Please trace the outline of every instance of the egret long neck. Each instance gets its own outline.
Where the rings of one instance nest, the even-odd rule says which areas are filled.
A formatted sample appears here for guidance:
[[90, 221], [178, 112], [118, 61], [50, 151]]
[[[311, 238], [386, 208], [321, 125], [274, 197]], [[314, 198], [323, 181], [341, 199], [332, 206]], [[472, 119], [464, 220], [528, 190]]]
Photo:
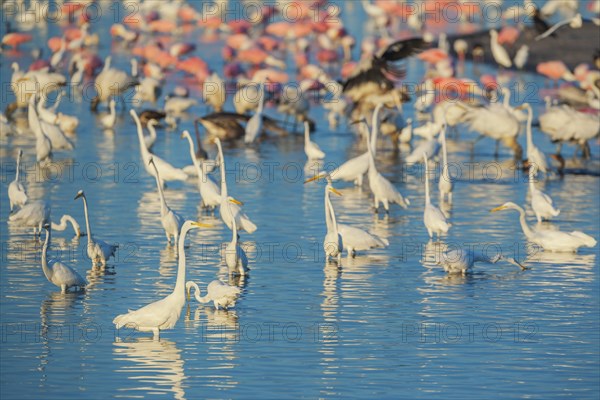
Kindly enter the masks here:
[[88, 244], [92, 243], [92, 233], [89, 221], [88, 210], [87, 201], [85, 195], [82, 197], [84, 205], [84, 211], [86, 223], [87, 235], [88, 240]]
[[329, 232], [333, 232], [333, 225], [330, 214], [330, 200], [329, 191], [326, 186], [325, 193], [324, 202], [325, 216], [327, 231]]
[[527, 108], [528, 112], [527, 129], [526, 133], [527, 137], [527, 142], [528, 150], [530, 150], [532, 145], [533, 145], [532, 134], [532, 127], [533, 113], [531, 108], [530, 106]]
[[527, 238], [531, 238], [533, 235], [533, 233], [529, 227], [526, 221], [526, 216], [525, 212], [522, 208], [518, 208], [518, 212], [520, 213], [520, 222], [522, 229], [524, 233]]
[[223, 199], [226, 199], [228, 195], [227, 189], [226, 176], [226, 171], [225, 160], [223, 154], [222, 148], [220, 142], [217, 142], [218, 149], [220, 158], [221, 186], [221, 195]]
[[47, 251], [50, 243], [51, 237], [51, 229], [48, 229], [46, 235], [46, 236], [42, 250], [41, 260], [42, 264], [42, 268], [45, 275], [48, 280], [51, 280], [53, 274], [53, 270], [48, 266], [47, 259]]
[[208, 297], [208, 293], [204, 296], [201, 297], [200, 294], [201, 294], [201, 290], [197, 284], [193, 282], [192, 281], [192, 285], [194, 288], [194, 296], [197, 301], [201, 303], [207, 303], [211, 300]]
[[[195, 150], [193, 141], [191, 137], [188, 132], [185, 136], [188, 141], [189, 145], [191, 158], [194, 166], [196, 170], [198, 177], [198, 183], [203, 182], [204, 178], [204, 176], [201, 168], [195, 156]], [[199, 135], [197, 129], [196, 132], [196, 137], [199, 138]], [[200, 143], [199, 140], [198, 143]]]
[[236, 218], [235, 218], [231, 209], [231, 205], [230, 207], [228, 203], [228, 211], [231, 217], [232, 223], [232, 244], [237, 245], [237, 227]]
[[338, 230], [336, 218], [333, 206], [331, 201], [329, 195], [327, 197], [327, 201], [330, 213], [331, 219], [332, 230], [335, 235], [339, 234], [338, 233]]
[[175, 297], [185, 303], [185, 289], [186, 267], [186, 262], [184, 246], [187, 233], [190, 229], [189, 223], [185, 223], [181, 230], [180, 236], [178, 244], [178, 267], [176, 283], [173, 293]]
[[155, 178], [159, 193], [161, 205], [161, 215], [163, 215], [167, 212], [168, 208], [168, 207], [165, 200], [163, 191], [158, 170], [153, 161], [152, 165], [155, 171]]
[[138, 137], [140, 148], [141, 153], [143, 161], [146, 163], [148, 162], [149, 154], [149, 152], [145, 145], [144, 139], [143, 136], [143, 132], [141, 123], [137, 115], [134, 115], [134, 119], [136, 124]]
[[17, 183], [19, 180], [20, 165], [21, 157], [21, 152], [19, 151], [17, 159], [16, 169], [16, 173], [15, 180]]

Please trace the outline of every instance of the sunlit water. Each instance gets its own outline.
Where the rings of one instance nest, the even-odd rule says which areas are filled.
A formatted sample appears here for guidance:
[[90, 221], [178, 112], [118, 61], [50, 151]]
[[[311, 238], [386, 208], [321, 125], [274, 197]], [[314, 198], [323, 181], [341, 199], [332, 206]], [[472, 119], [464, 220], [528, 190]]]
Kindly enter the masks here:
[[[1, 216], [8, 219], [7, 187], [13, 176], [17, 147], [25, 151], [23, 167], [29, 197], [51, 202], [53, 221], [68, 212], [84, 226], [83, 205], [72, 199], [80, 188], [88, 195], [94, 236], [120, 244], [118, 255], [105, 270], [91, 270], [85, 251], [86, 237], [72, 241], [72, 231], [54, 232], [52, 253], [85, 274], [91, 286], [84, 292], [63, 294], [46, 280], [40, 268], [41, 242], [28, 231], [0, 223], [2, 240], [1, 294], [1, 385], [5, 398], [77, 398], [142, 397], [209, 398], [248, 395], [271, 397], [441, 397], [479, 398], [500, 392], [505, 397], [599, 397], [599, 320], [598, 248], [581, 250], [579, 254], [554, 254], [528, 249], [515, 212], [490, 214], [488, 210], [509, 200], [526, 205], [530, 224], [534, 223], [523, 173], [510, 169], [511, 154], [504, 148], [496, 162], [491, 141], [477, 143], [474, 159], [464, 141], [475, 137], [461, 129], [460, 140], [449, 139], [449, 160], [461, 166], [461, 176], [455, 184], [450, 235], [431, 243], [422, 222], [424, 195], [422, 168], [401, 164], [389, 141], [381, 140], [377, 161], [380, 171], [412, 201], [407, 211], [393, 206], [390, 215], [373, 215], [368, 184], [361, 189], [338, 183], [343, 196], [333, 198], [338, 219], [388, 237], [391, 246], [342, 260], [341, 265], [324, 262], [322, 243], [325, 232], [322, 184], [302, 184], [314, 167], [305, 166], [302, 137], [271, 138], [252, 148], [225, 146], [229, 188], [259, 228], [253, 235], [240, 235], [250, 257], [251, 274], [244, 280], [229, 280], [244, 289], [236, 308], [225, 311], [190, 303], [173, 330], [163, 332], [160, 341], [152, 341], [148, 335], [124, 330], [116, 332], [111, 322], [116, 315], [156, 300], [172, 291], [177, 270], [176, 251], [167, 244], [159, 219], [159, 205], [155, 182], [142, 167], [134, 126], [127, 112], [120, 115], [114, 132], [103, 132], [87, 103], [67, 102], [59, 109], [80, 118], [74, 152], [57, 152], [51, 169], [35, 170], [35, 142], [29, 134], [2, 140]], [[219, 250], [232, 236], [219, 217], [201, 213], [195, 181], [171, 183], [165, 192], [169, 205], [187, 218], [214, 224], [214, 228], [191, 232], [187, 240], [188, 279], [207, 283], [216, 278], [229, 281]], [[599, 239], [599, 178], [570, 175], [537, 183], [554, 198], [562, 214], [547, 225], [566, 231], [581, 230]], [[471, 276], [448, 277], [434, 261], [445, 245], [484, 248], [518, 259], [531, 268], [523, 272], [508, 264], [478, 264]], [[327, 162], [337, 164], [366, 150], [346, 126], [330, 132], [321, 107], [314, 106], [311, 115], [319, 125], [314, 138], [327, 154]], [[187, 143], [178, 137], [181, 129], [193, 129], [191, 119], [182, 121], [177, 132], [160, 129], [154, 151], [177, 166], [190, 165]], [[1, 69], [3, 85], [10, 79], [10, 61], [29, 62], [29, 55], [19, 56], [4, 55]], [[201, 53], [218, 67], [220, 42], [200, 44]], [[548, 154], [555, 149], [546, 137], [534, 128], [535, 142]], [[533, 82], [545, 91], [543, 79], [524, 73], [508, 83]], [[411, 60], [407, 79], [418, 80], [423, 72], [420, 62]], [[114, 47], [116, 65], [126, 69], [128, 58], [124, 49]], [[108, 21], [94, 28], [106, 35]], [[110, 49], [105, 41], [98, 51], [104, 56]], [[47, 35], [55, 35], [58, 27], [49, 24]], [[595, 158], [600, 153], [597, 143], [591, 143]], [[2, 109], [12, 96], [2, 96]], [[181, 83], [181, 74], [169, 79]], [[270, 105], [266, 114], [277, 116]]]

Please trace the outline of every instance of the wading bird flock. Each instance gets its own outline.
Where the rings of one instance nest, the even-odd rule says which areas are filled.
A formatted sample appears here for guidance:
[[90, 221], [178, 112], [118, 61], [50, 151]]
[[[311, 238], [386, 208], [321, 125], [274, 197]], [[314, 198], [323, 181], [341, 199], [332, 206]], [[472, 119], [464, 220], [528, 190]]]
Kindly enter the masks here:
[[[365, 1], [353, 5], [365, 8], [367, 33], [360, 44], [343, 21], [341, 9], [333, 17], [320, 1], [293, 2], [299, 13], [293, 20], [286, 19], [283, 6], [290, 1], [261, 4], [259, 17], [252, 21], [204, 13], [192, 1], [136, 1], [137, 18], [124, 18], [110, 26], [110, 39], [101, 36], [82, 1], [77, 7], [58, 1], [65, 11], [57, 24], [60, 34], [49, 38], [27, 67], [24, 49], [31, 49], [34, 37], [29, 31], [45, 29], [46, 19], [32, 20], [20, 1], [2, 3], [15, 14], [2, 39], [4, 59], [12, 59], [10, 85], [14, 99], [2, 114], [0, 139], [6, 143], [13, 137], [27, 138], [32, 144], [25, 149], [10, 147], [16, 155], [16, 175], [8, 186], [9, 224], [45, 233], [42, 251], [42, 271], [48, 280], [65, 292], [70, 288], [85, 289], [87, 282], [74, 267], [47, 258], [53, 231], [65, 230], [70, 223], [76, 236], [87, 235], [87, 254], [94, 267], [105, 268], [119, 247], [92, 234], [92, 225], [99, 223], [93, 200], [80, 189], [74, 197], [83, 201], [86, 232], [71, 215], [63, 215], [58, 224], [51, 221], [51, 203], [27, 193], [20, 174], [21, 158], [34, 159], [41, 168], [85, 142], [76, 138], [81, 115], [71, 115], [64, 89], [75, 102], [89, 101], [93, 113], [100, 112], [95, 129], [113, 132], [124, 120], [135, 125], [143, 170], [155, 180], [160, 206], [159, 220], [169, 244], [177, 248], [178, 266], [175, 288], [167, 297], [114, 318], [115, 327], [131, 327], [157, 335], [175, 326], [187, 297], [222, 308], [234, 307], [243, 290], [215, 279], [207, 285], [204, 297], [198, 284], [186, 280], [186, 236], [191, 229], [207, 227], [171, 209], [163, 188], [175, 181], [195, 181], [203, 210], [217, 213], [232, 233], [223, 258], [231, 276], [250, 274], [248, 257], [239, 242], [239, 233], [250, 234], [259, 229], [240, 202], [231, 196], [225, 173], [224, 141], [234, 146], [259, 146], [266, 140], [282, 140], [288, 134], [302, 134], [307, 160], [325, 160], [329, 157], [310, 135], [317, 129], [355, 131], [364, 151], [333, 169], [307, 178], [305, 183], [325, 181], [324, 200], [325, 225], [324, 254], [341, 265], [344, 250], [350, 258], [375, 248], [388, 248], [389, 240], [362, 227], [339, 223], [343, 210], [330, 196], [343, 196], [333, 182], [349, 182], [361, 188], [366, 175], [373, 210], [378, 213], [381, 204], [385, 213], [423, 212], [424, 229], [430, 238], [452, 235], [452, 222], [445, 210], [460, 199], [453, 197], [454, 183], [449, 168], [461, 131], [477, 132], [478, 138], [469, 144], [473, 157], [477, 156], [475, 144], [481, 140], [494, 147], [498, 158], [500, 143], [514, 152], [514, 166], [527, 170], [531, 207], [539, 225], [530, 227], [520, 198], [491, 210], [517, 210], [526, 239], [547, 251], [574, 252], [583, 246], [594, 247], [597, 240], [582, 232], [564, 232], [544, 227], [544, 220], [559, 218], [560, 212], [550, 196], [536, 187], [536, 179], [557, 179], [570, 171], [561, 151], [563, 144], [574, 144], [582, 154], [584, 167], [591, 156], [589, 141], [597, 139], [600, 129], [600, 72], [597, 65], [581, 64], [571, 72], [562, 61], [552, 60], [537, 65], [538, 72], [563, 85], [548, 99], [539, 119], [539, 128], [548, 138], [533, 134], [534, 112], [530, 103], [510, 105], [510, 90], [498, 87], [502, 77], [478, 73], [479, 65], [485, 57], [485, 46], [458, 38], [450, 39], [439, 26], [432, 30], [424, 10], [409, 14], [403, 1]], [[524, 12], [533, 5], [527, 2], [504, 10], [503, 21], [510, 20], [510, 12], [533, 16], [527, 24], [508, 25], [485, 32], [493, 60], [503, 71], [526, 68], [535, 41], [552, 41], [566, 30], [581, 28], [582, 20], [577, 10], [552, 8], [553, 0], [531, 15]], [[398, 163], [424, 164], [424, 202], [410, 201], [376, 155], [382, 149], [399, 152]], [[180, 169], [154, 152], [162, 136], [156, 128], [181, 132], [177, 126], [193, 119], [196, 137], [182, 129], [180, 150], [191, 157], [191, 164]], [[475, 262], [495, 263], [501, 259], [526, 269], [514, 259], [454, 249], [441, 255], [439, 262], [447, 273], [469, 274]], [[413, 94], [403, 82], [409, 61], [423, 64], [426, 71]], [[131, 54], [131, 70], [120, 69], [112, 52], [102, 60], [99, 51], [109, 46]], [[222, 60], [203, 60], [203, 41], [222, 41]], [[464, 33], [483, 29], [482, 17], [463, 17], [458, 23]], [[438, 186], [440, 207], [436, 206], [430, 168], [436, 159], [442, 168]], [[557, 153], [549, 159], [535, 143], [547, 139], [557, 144]], [[568, 18], [551, 27], [547, 21], [557, 11]], [[473, 56], [473, 77], [466, 77], [466, 55]], [[310, 109], [321, 107], [327, 117], [315, 121]], [[92, 99], [82, 87], [89, 82], [96, 91]], [[513, 46], [520, 35], [530, 41], [519, 48]], [[132, 97], [138, 102], [131, 110], [123, 99]], [[526, 136], [524, 152], [518, 139], [524, 130]], [[51, 92], [59, 93], [54, 104], [48, 105]], [[207, 152], [216, 147], [216, 156], [212, 160]], [[211, 112], [198, 116], [201, 105]], [[173, 90], [162, 96], [168, 86]]]

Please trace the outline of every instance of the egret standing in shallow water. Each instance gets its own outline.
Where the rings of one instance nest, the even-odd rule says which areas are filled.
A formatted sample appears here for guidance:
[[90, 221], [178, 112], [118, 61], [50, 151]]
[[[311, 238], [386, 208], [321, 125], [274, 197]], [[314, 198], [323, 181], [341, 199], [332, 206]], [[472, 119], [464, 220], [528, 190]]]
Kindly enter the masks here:
[[447, 233], [451, 225], [447, 221], [441, 210], [431, 203], [429, 189], [429, 172], [427, 155], [426, 152], [423, 156], [425, 167], [425, 204], [423, 220], [430, 238], [432, 238], [434, 233], [438, 234], [438, 240], [441, 233]]
[[189, 144], [191, 159], [197, 175], [198, 189], [201, 196], [201, 207], [206, 208], [214, 209], [221, 204], [221, 195], [219, 187], [210, 177], [210, 176], [204, 173], [203, 167], [195, 156], [194, 145], [192, 138], [187, 130], [182, 133], [181, 137], [187, 139]]
[[16, 169], [16, 174], [15, 178], [9, 185], [8, 190], [8, 194], [10, 207], [10, 211], [13, 211], [14, 206], [18, 206], [21, 207], [27, 203], [28, 197], [26, 193], [25, 189], [23, 185], [19, 180], [20, 163], [23, 153], [21, 149], [19, 149], [17, 158]]
[[491, 257], [481, 252], [477, 252], [470, 249], [458, 249], [449, 251], [443, 253], [440, 261], [439, 262], [448, 274], [460, 274], [465, 275], [471, 272], [475, 262], [485, 262], [494, 264], [500, 260], [505, 260], [510, 263], [519, 267], [523, 270], [528, 269], [512, 258], [506, 258], [497, 253], [495, 256]]
[[531, 106], [527, 102], [522, 105], [516, 108], [518, 109], [525, 108], [528, 113], [526, 133], [527, 139], [527, 144], [526, 153], [528, 162], [530, 166], [530, 170], [533, 169], [536, 175], [538, 170], [545, 173], [549, 171], [548, 162], [546, 156], [538, 147], [534, 145], [533, 141], [532, 132], [532, 128], [533, 112]]
[[304, 141], [305, 139], [304, 150], [306, 155], [309, 160], [321, 159], [325, 159], [325, 154], [318, 145], [310, 140], [310, 127], [308, 121], [304, 121]]
[[74, 199], [82, 198], [83, 200], [88, 242], [87, 247], [87, 254], [93, 265], [99, 265], [104, 266], [109, 258], [115, 256], [115, 252], [118, 247], [116, 244], [112, 245], [93, 237], [90, 225], [88, 211], [87, 200], [83, 190], [79, 190]]
[[179, 233], [183, 221], [182, 217], [172, 210], [167, 204], [164, 195], [162, 187], [160, 183], [160, 175], [151, 156], [149, 162], [155, 170], [155, 175], [157, 187], [159, 192], [161, 207], [161, 223], [164, 229], [169, 245], [171, 242], [171, 236], [173, 239], [173, 243], [176, 247], [178, 240]]
[[553, 252], [577, 252], [578, 248], [583, 246], [590, 247], [594, 247], [597, 243], [594, 238], [580, 231], [574, 231], [569, 233], [556, 230], [550, 230], [538, 229], [532, 230], [527, 224], [525, 210], [512, 202], [508, 202], [500, 206], [493, 209], [490, 212], [495, 212], [508, 209], [512, 209], [518, 211], [520, 215], [520, 222], [523, 231], [528, 240], [540, 246], [545, 250]]
[[[342, 239], [342, 246], [344, 250], [346, 250], [348, 257], [356, 257], [356, 252], [375, 248], [384, 248], [389, 246], [389, 241], [386, 239], [370, 233], [362, 229], [352, 226], [340, 223], [337, 224], [338, 231]], [[332, 180], [329, 174], [324, 175], [320, 174], [313, 177], [305, 181], [306, 183], [325, 177], [328, 183], [328, 186], [332, 187]], [[330, 199], [329, 190], [325, 189], [326, 202], [331, 210], [333, 206]], [[329, 215], [329, 220], [332, 220], [330, 214], [326, 214], [326, 218]]]
[[195, 282], [189, 281], [186, 284], [186, 290], [188, 299], [189, 301], [191, 288], [194, 288], [194, 295], [196, 300], [201, 303], [207, 303], [213, 300], [213, 304], [216, 309], [222, 308], [227, 309], [234, 306], [241, 292], [240, 288], [226, 284], [218, 280], [214, 280], [207, 286], [207, 294], [201, 298], [200, 293], [200, 289]]
[[178, 320], [185, 301], [186, 260], [184, 246], [185, 239], [189, 230], [200, 227], [207, 227], [207, 225], [191, 221], [186, 221], [183, 225], [179, 236], [178, 251], [178, 266], [176, 284], [173, 292], [166, 297], [136, 310], [116, 316], [113, 321], [117, 330], [122, 327], [129, 326], [141, 332], [153, 332], [154, 338], [158, 338], [161, 330], [169, 329], [173, 328]]
[[[230, 274], [244, 276], [248, 271], [248, 259], [245, 252], [238, 243], [238, 237], [236, 220], [231, 214], [232, 230], [232, 239], [225, 249], [225, 258]], [[233, 204], [239, 204], [239, 202], [231, 197], [228, 197], [228, 201]], [[231, 207], [226, 210], [231, 212]]]
[[49, 282], [61, 288], [61, 292], [64, 293], [71, 287], [85, 288], [87, 284], [86, 280], [76, 271], [71, 267], [56, 260], [48, 260], [47, 257], [48, 247], [50, 246], [51, 238], [51, 226], [46, 223], [43, 227], [46, 231], [46, 236], [42, 251], [41, 261], [44, 274]]
[[535, 174], [533, 168], [530, 167], [529, 174], [529, 183], [531, 199], [531, 205], [534, 212], [536, 216], [538, 223], [543, 221], [541, 219], [550, 219], [551, 217], [555, 217], [560, 214], [560, 210], [555, 209], [553, 205], [553, 200], [546, 194], [540, 190], [535, 187]]

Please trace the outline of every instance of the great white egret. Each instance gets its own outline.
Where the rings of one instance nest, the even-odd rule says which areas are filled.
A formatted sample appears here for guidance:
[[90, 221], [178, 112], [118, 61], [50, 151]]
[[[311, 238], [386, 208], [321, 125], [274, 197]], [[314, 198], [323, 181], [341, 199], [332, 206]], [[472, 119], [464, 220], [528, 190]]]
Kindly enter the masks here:
[[[160, 171], [160, 182], [164, 187], [164, 181], [178, 180], [182, 181], [186, 180], [188, 176], [182, 169], [174, 167], [171, 164], [157, 156], [149, 152], [145, 144], [141, 123], [137, 115], [136, 111], [132, 109], [130, 113], [136, 124], [140, 150], [141, 155], [144, 166], [149, 175], [156, 177], [156, 170]], [[152, 168], [149, 164], [150, 157], [153, 157], [156, 169]]]
[[423, 155], [425, 167], [425, 203], [423, 219], [426, 228], [431, 239], [435, 232], [438, 236], [438, 240], [441, 233], [447, 233], [451, 225], [447, 221], [441, 210], [431, 203], [429, 188], [429, 172], [427, 154]]
[[44, 201], [34, 201], [26, 204], [16, 212], [10, 215], [8, 221], [22, 226], [34, 228], [34, 235], [41, 234], [42, 227], [46, 224], [50, 222], [50, 211], [51, 213], [50, 205]]
[[221, 307], [227, 309], [234, 306], [242, 291], [238, 287], [229, 285], [218, 280], [214, 280], [207, 286], [207, 294], [201, 297], [200, 294], [201, 290], [195, 282], [189, 280], [186, 284], [186, 290], [188, 299], [189, 301], [191, 288], [194, 288], [194, 296], [197, 301], [204, 304], [212, 301], [215, 308], [218, 309]]
[[74, 199], [82, 198], [83, 200], [88, 242], [87, 247], [87, 254], [94, 266], [98, 264], [104, 266], [109, 258], [115, 256], [115, 252], [118, 247], [116, 244], [112, 245], [107, 243], [102, 240], [93, 237], [89, 220], [87, 200], [83, 190], [79, 190]]
[[48, 260], [47, 255], [48, 248], [51, 242], [51, 228], [49, 224], [45, 224], [43, 227], [46, 231], [46, 236], [42, 250], [41, 261], [44, 274], [49, 282], [61, 288], [61, 292], [64, 293], [71, 287], [85, 288], [87, 284], [86, 280], [75, 270], [71, 267], [57, 260], [52, 259]]
[[20, 148], [18, 151], [16, 167], [16, 173], [15, 178], [9, 185], [8, 189], [8, 193], [10, 208], [11, 213], [16, 205], [20, 207], [26, 204], [28, 198], [27, 194], [23, 185], [19, 180], [20, 164], [23, 152]]
[[189, 131], [185, 130], [180, 137], [187, 139], [189, 144], [191, 159], [197, 175], [198, 190], [199, 190], [202, 200], [202, 207], [206, 207], [213, 210], [221, 204], [221, 194], [219, 186], [211, 179], [209, 175], [205, 174], [198, 160], [195, 156], [194, 144]]
[[252, 117], [248, 121], [245, 128], [245, 132], [244, 141], [246, 144], [251, 143], [256, 139], [261, 132], [263, 127], [263, 118], [264, 96], [264, 81], [260, 82], [259, 92], [258, 107], [256, 111]]
[[150, 135], [144, 136], [144, 142], [148, 150], [151, 151], [154, 144], [157, 138], [157, 135], [155, 127], [158, 123], [158, 121], [157, 120], [152, 118], [146, 124], [149, 134]]
[[304, 121], [304, 150], [306, 155], [309, 160], [321, 159], [325, 158], [325, 154], [318, 145], [310, 140], [310, 129], [308, 121]]
[[86, 233], [81, 232], [80, 225], [72, 216], [65, 214], [60, 218], [60, 222], [61, 223], [57, 224], [53, 222], [51, 224], [51, 229], [55, 231], [63, 231], [67, 228], [69, 223], [71, 225], [74, 231], [76, 237], [84, 236]]
[[154, 338], [158, 338], [161, 330], [169, 329], [173, 328], [178, 320], [185, 301], [186, 260], [184, 246], [186, 235], [190, 229], [202, 227], [207, 227], [207, 225], [192, 221], [186, 221], [181, 228], [178, 245], [178, 266], [176, 283], [173, 292], [164, 298], [155, 302], [149, 304], [139, 309], [115, 317], [113, 322], [118, 330], [122, 327], [129, 326], [141, 332], [153, 332]]
[[106, 129], [111, 129], [115, 126], [116, 120], [116, 103], [114, 99], [115, 98], [111, 98], [109, 102], [109, 113], [107, 114], [102, 116], [100, 120], [101, 125]]
[[497, 254], [491, 257], [483, 252], [470, 249], [461, 249], [451, 250], [443, 253], [439, 262], [448, 274], [460, 274], [465, 275], [471, 272], [475, 262], [483, 262], [495, 264], [497, 262], [501, 260], [505, 260], [510, 263], [519, 267], [523, 270], [528, 269], [512, 258], [503, 257], [501, 254]]
[[[368, 175], [370, 188], [374, 196], [374, 208], [376, 212], [381, 201], [387, 214], [389, 211], [389, 203], [395, 203], [406, 209], [410, 203], [410, 202], [401, 195], [390, 182], [377, 171], [374, 158], [373, 150], [371, 144], [367, 140], [368, 146], [369, 164]], [[375, 127], [378, 122], [376, 119], [377, 112], [382, 106], [382, 104], [378, 104], [375, 110], [373, 118], [373, 134], [376, 134], [377, 130]]]
[[329, 191], [339, 196], [343, 195], [338, 191], [328, 182], [325, 188], [324, 205], [325, 203], [325, 215], [327, 230], [323, 245], [327, 259], [332, 258], [336, 258], [340, 264], [343, 250], [343, 243], [342, 238], [339, 232], [334, 209], [329, 197]]
[[493, 28], [490, 32], [490, 42], [492, 54], [495, 61], [501, 66], [509, 69], [512, 65], [512, 61], [507, 51], [498, 41], [498, 32]]
[[578, 248], [584, 246], [593, 248], [596, 244], [596, 240], [592, 237], [580, 231], [574, 231], [569, 233], [556, 230], [532, 229], [527, 225], [525, 211], [519, 206], [511, 202], [508, 202], [491, 210], [493, 212], [509, 209], [517, 210], [520, 215], [520, 223], [523, 231], [528, 240], [540, 246], [545, 250], [552, 252], [577, 252]]
[[99, 103], [106, 101], [114, 97], [120, 96], [129, 89], [134, 87], [139, 83], [136, 77], [134, 77], [122, 70], [111, 67], [112, 56], [107, 56], [102, 70], [96, 77], [94, 86], [97, 91], [97, 96], [92, 99], [91, 104], [92, 111], [95, 111]]
[[536, 216], [538, 222], [542, 222], [542, 219], [550, 219], [551, 217], [555, 217], [560, 214], [560, 210], [555, 209], [553, 205], [553, 201], [550, 196], [535, 187], [535, 174], [533, 168], [530, 168], [529, 173], [529, 185], [531, 197], [531, 205], [534, 212]]
[[171, 236], [173, 239], [173, 243], [176, 247], [178, 241], [178, 237], [183, 220], [181, 216], [175, 212], [168, 206], [164, 197], [163, 189], [160, 180], [160, 175], [154, 163], [153, 157], [151, 157], [149, 162], [155, 170], [155, 175], [157, 187], [159, 192], [161, 207], [161, 223], [165, 231], [165, 234], [169, 243], [171, 243]]
[[538, 147], [534, 145], [533, 140], [532, 133], [532, 129], [533, 113], [532, 108], [529, 103], [525, 103], [516, 108], [522, 108], [526, 109], [528, 113], [526, 133], [527, 137], [527, 146], [526, 153], [528, 162], [530, 165], [530, 170], [532, 170], [537, 174], [538, 170], [545, 173], [549, 171], [548, 162], [546, 156]]
[[52, 145], [50, 140], [43, 132], [35, 106], [35, 95], [31, 95], [28, 106], [28, 120], [30, 129], [33, 131], [36, 137], [36, 161], [42, 163], [52, 160]]
[[[232, 240], [228, 244], [225, 250], [225, 260], [230, 274], [245, 276], [248, 270], [248, 259], [246, 254], [239, 244], [238, 239], [237, 226], [236, 219], [231, 216], [232, 228]], [[233, 204], [239, 204], [240, 202], [230, 197], [226, 200]], [[231, 208], [227, 208], [227, 211], [231, 212]]]
[[220, 215], [225, 224], [231, 229], [233, 228], [232, 222], [232, 218], [235, 218], [238, 229], [243, 230], [249, 233], [256, 231], [257, 227], [242, 210], [240, 206], [243, 203], [239, 202], [240, 205], [232, 203], [228, 200], [228, 192], [226, 178], [226, 173], [225, 160], [223, 154], [221, 142], [219, 138], [215, 138], [215, 142], [218, 148], [219, 156], [221, 163], [220, 169], [221, 177], [221, 192]]
[[[384, 248], [389, 246], [389, 241], [386, 239], [368, 232], [362, 229], [352, 226], [340, 223], [337, 224], [338, 232], [342, 239], [342, 246], [344, 250], [346, 250], [348, 257], [355, 257], [357, 251], [369, 250], [373, 248]], [[332, 209], [332, 205], [328, 189], [325, 193], [327, 203]], [[326, 174], [324, 177], [326, 178], [329, 186], [332, 186], [332, 180], [330, 175]], [[318, 175], [305, 181], [307, 183], [321, 178], [324, 176]], [[330, 214], [326, 214], [326, 218]], [[329, 206], [326, 210], [330, 208]]]

